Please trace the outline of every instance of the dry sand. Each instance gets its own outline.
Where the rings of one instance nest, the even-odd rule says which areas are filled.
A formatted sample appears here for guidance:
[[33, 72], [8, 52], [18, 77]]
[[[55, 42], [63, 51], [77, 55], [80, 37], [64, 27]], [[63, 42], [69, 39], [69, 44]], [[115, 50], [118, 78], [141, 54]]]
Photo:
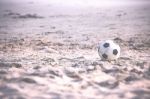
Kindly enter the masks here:
[[[150, 4], [135, 4], [105, 7], [95, 6], [72, 6], [57, 4], [50, 2], [40, 2], [40, 0], [1, 0], [0, 3], [0, 99], [53, 99], [73, 99], [77, 98], [88, 99], [94, 99], [92, 98], [103, 99], [150, 99], [150, 26]], [[117, 62], [112, 62], [102, 61], [98, 55], [97, 50], [97, 46], [98, 42], [106, 39], [111, 39], [120, 44], [121, 48], [121, 56]]]

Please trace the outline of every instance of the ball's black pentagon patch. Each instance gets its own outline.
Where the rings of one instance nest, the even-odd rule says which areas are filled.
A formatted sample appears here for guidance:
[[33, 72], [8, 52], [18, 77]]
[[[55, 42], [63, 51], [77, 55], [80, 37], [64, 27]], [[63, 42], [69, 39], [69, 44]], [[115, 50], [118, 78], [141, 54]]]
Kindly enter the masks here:
[[114, 49], [113, 52], [114, 55], [117, 55], [118, 53], [117, 49]]
[[102, 54], [103, 58], [107, 59], [109, 57], [105, 54]]
[[106, 48], [109, 47], [109, 43], [105, 43], [103, 46]]

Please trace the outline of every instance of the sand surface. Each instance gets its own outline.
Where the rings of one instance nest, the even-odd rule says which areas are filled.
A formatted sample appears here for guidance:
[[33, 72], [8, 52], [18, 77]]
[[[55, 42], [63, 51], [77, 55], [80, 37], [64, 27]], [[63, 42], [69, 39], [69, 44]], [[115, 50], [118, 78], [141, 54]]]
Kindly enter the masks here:
[[[82, 0], [78, 0], [72, 3], [71, 2], [65, 3], [58, 0], [52, 0], [48, 2], [48, 0], [30, 0], [1, 0], [0, 3], [0, 99], [78, 99], [80, 98], [85, 99], [139, 99], [150, 99], [150, 3], [147, 1], [141, 3], [142, 0], [138, 0], [138, 2], [134, 2], [127, 4], [121, 3], [117, 5], [109, 5], [97, 4], [95, 5], [89, 2], [85, 2]], [[121, 47], [121, 55], [117, 62], [111, 61], [113, 62], [102, 61], [98, 55], [97, 50], [97, 46], [98, 42], [107, 39], [111, 39], [118, 43]], [[96, 2], [100, 1], [94, 0]]]

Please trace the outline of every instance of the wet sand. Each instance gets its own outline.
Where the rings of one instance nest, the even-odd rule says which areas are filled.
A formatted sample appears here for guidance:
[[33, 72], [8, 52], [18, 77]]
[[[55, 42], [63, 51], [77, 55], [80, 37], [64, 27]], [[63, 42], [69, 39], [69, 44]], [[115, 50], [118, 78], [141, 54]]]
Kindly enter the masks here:
[[[71, 99], [79, 98], [90, 99], [96, 98], [101, 99], [102, 98], [108, 99], [112, 98], [117, 99], [150, 99], [150, 27], [150, 8], [149, 4], [143, 4], [105, 7], [93, 6], [68, 6], [59, 4], [43, 2], [32, 0], [22, 1], [18, 0], [14, 1], [2, 0], [0, 3], [0, 66], [0, 97], [6, 99], [12, 98], [13, 99], [54, 99]], [[98, 42], [107, 39], [111, 39], [118, 43], [121, 47], [121, 55], [117, 62], [111, 61], [113, 62], [102, 61], [98, 55], [97, 50], [97, 46]]]

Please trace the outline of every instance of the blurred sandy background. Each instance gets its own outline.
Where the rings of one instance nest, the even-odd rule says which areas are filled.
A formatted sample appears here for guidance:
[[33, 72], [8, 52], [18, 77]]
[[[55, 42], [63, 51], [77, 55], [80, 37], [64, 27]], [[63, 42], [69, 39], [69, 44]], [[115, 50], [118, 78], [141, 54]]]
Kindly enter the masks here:
[[[108, 99], [112, 98], [117, 99], [150, 99], [150, 21], [150, 0], [0, 0], [0, 99], [57, 99], [74, 99], [78, 98], [91, 99], [99, 99], [103, 98]], [[101, 61], [97, 51], [97, 46], [98, 42], [106, 39], [111, 39], [120, 44], [121, 48], [121, 56], [117, 62], [110, 63], [106, 61]]]

